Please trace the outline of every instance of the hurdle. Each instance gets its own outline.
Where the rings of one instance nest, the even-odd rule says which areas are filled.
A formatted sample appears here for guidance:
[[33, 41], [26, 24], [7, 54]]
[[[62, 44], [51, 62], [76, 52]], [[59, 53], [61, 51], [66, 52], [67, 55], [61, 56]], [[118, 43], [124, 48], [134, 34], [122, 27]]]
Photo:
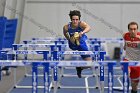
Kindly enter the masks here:
[[[113, 77], [113, 73], [112, 70], [113, 72], [112, 68], [113, 69], [112, 65], [113, 67], [114, 63], [111, 61], [110, 64], [108, 60], [108, 69], [109, 67], [108, 71], [109, 75], [108, 73], [109, 78], [108, 76], [109, 80], [108, 78], [109, 83], [108, 87], [105, 88], [111, 89], [108, 91], [113, 91], [114, 87], [111, 87], [112, 85], [111, 81], [112, 82], [113, 82], [112, 75]], [[100, 80], [101, 84], [102, 88], [101, 86], [102, 90], [101, 88], [102, 92], [100, 93], [104, 93], [104, 65], [101, 65], [100, 68]], [[78, 54], [79, 51], [74, 52], [66, 51], [68, 52], [64, 52], [64, 54]], [[102, 61], [103, 60], [104, 60], [104, 56], [101, 56], [105, 54], [104, 53], [100, 55]], [[127, 75], [129, 75], [125, 73], [125, 80], [126, 78]], [[117, 63], [115, 60], [116, 64], [115, 62], [116, 65]], [[127, 66], [126, 69], [124, 70], [127, 70]], [[126, 81], [129, 79], [126, 80], [125, 81], [126, 84]], [[84, 53], [79, 53], [82, 54]], [[111, 93], [113, 92], [108, 92]], [[123, 92], [126, 93], [128, 92]], [[99, 61], [98, 60], [98, 62], [99, 62]], [[105, 61], [103, 61], [103, 62], [104, 62]], [[100, 61], [100, 63], [101, 63], [101, 62]], [[125, 64], [125, 63], [124, 62], [124, 64]], [[122, 63], [122, 65], [123, 65], [123, 64]], [[110, 65], [111, 65], [111, 66], [110, 67]], [[125, 91], [126, 91], [126, 90], [125, 89]], [[127, 91], [128, 91], [128, 90], [127, 89]]]
[[[32, 41], [24, 41], [25, 44], [13, 44], [14, 50], [18, 50], [20, 47], [24, 47], [25, 50], [29, 50], [26, 48], [31, 47], [34, 49], [32, 50], [36, 50], [37, 47], [45, 47], [50, 48], [50, 52], [51, 50], [50, 55], [50, 60], [54, 60], [53, 57], [54, 59], [53, 55], [53, 51], [55, 50], [59, 51], [64, 50], [64, 47], [62, 47], [67, 45], [58, 43], [56, 43], [60, 41], [56, 40], [52, 41], [55, 42], [51, 44], [48, 44], [48, 42], [52, 42], [49, 40], [34, 40]], [[24, 57], [26, 61], [27, 59], [27, 54], [24, 54]], [[43, 42], [46, 44], [38, 44], [38, 42], [41, 43], [39, 42]], [[26, 72], [25, 70], [25, 74], [26, 76], [30, 76], [32, 75], [26, 74]], [[44, 75], [38, 75], [42, 77]], [[53, 76], [53, 71], [52, 73], [52, 78]], [[62, 41], [61, 43], [63, 43]], [[47, 42], [47, 45], [46, 43]], [[25, 69], [26, 71], [26, 68]], [[53, 81], [53, 78], [52, 79]]]
[[[23, 50], [28, 50], [28, 48], [32, 48], [32, 50], [36, 50], [36, 48], [50, 48], [50, 57], [49, 55], [50, 60], [53, 60], [52, 53], [54, 50], [63, 51], [64, 51], [64, 47], [67, 45], [63, 44], [27, 44], [27, 41], [26, 44], [13, 44], [13, 50], [19, 50], [20, 47], [23, 47], [25, 49]], [[24, 57], [25, 61], [27, 59], [27, 55], [25, 53]]]
[[[93, 52], [93, 51], [64, 51], [64, 52], [53, 51], [56, 52], [56, 54], [58, 54], [58, 55], [92, 55], [93, 56], [93, 55], [98, 55], [100, 57], [101, 60], [104, 60], [104, 55], [105, 55], [105, 52], [104, 51], [101, 51], [97, 53], [97, 52]], [[60, 88], [63, 88], [63, 86], [60, 86], [61, 79], [62, 77], [60, 75], [58, 76], [58, 81], [57, 84], [55, 86], [59, 86]], [[98, 76], [96, 75], [95, 77], [96, 77], [96, 86], [91, 88], [96, 88], [99, 87], [100, 88], [99, 86], [100, 85], [98, 81]], [[56, 76], [53, 77], [57, 77], [57, 73], [55, 74]], [[96, 66], [99, 66], [99, 65], [96, 65]], [[54, 80], [56, 82], [57, 80]], [[94, 61], [96, 63], [96, 61]], [[74, 67], [76, 67], [75, 65]], [[104, 73], [103, 71], [102, 73]], [[98, 54], [99, 53], [99, 55]], [[58, 89], [56, 88], [56, 89]], [[78, 61], [77, 61], [78, 62]], [[76, 63], [75, 63], [76, 64]], [[84, 65], [83, 65], [84, 66]], [[66, 66], [65, 67], [66, 67]], [[78, 66], [77, 67], [78, 67]], [[91, 67], [92, 67], [92, 66]], [[94, 67], [93, 68], [94, 68]], [[54, 71], [55, 71], [55, 70]], [[55, 72], [54, 73], [55, 73]], [[96, 77], [97, 76], [97, 77]], [[103, 79], [104, 80], [104, 79]], [[79, 87], [80, 88], [80, 87]], [[103, 89], [103, 88], [102, 89]], [[56, 93], [56, 92], [55, 93]]]
[[[101, 50], [101, 41], [94, 41], [93, 43], [93, 41], [90, 43], [94, 44], [93, 50], [95, 51], [95, 55], [93, 60], [95, 61], [93, 62], [104, 61], [105, 59], [106, 52], [100, 52]], [[102, 65], [100, 65], [100, 75], [99, 74], [100, 78], [100, 83], [99, 85], [98, 72], [98, 68], [99, 66], [95, 67], [94, 71], [95, 69], [96, 86], [97, 86], [96, 89], [99, 88], [100, 89], [100, 93], [104, 93], [104, 66]]]
[[[51, 60], [60, 60], [61, 57], [59, 57], [59, 59], [57, 57], [56, 55], [57, 55], [57, 52], [56, 55], [54, 55], [54, 57], [53, 57], [54, 59], [51, 59]], [[96, 84], [97, 85], [96, 88], [98, 88], [99, 85], [97, 81]], [[98, 79], [98, 76], [96, 75], [96, 77]], [[53, 73], [52, 75], [54, 75]], [[56, 71], [56, 70], [53, 70]], [[60, 78], [61, 76], [59, 77]], [[59, 81], [61, 81], [59, 80]], [[45, 40], [46, 41], [46, 40]], [[86, 52], [87, 52], [87, 51]], [[55, 73], [55, 72], [54, 72]], [[97, 80], [98, 81], [98, 80]], [[54, 81], [55, 82], [55, 81]]]
[[[1, 53], [3, 53], [7, 54], [7, 56], [10, 54], [18, 55], [19, 54], [37, 54], [35, 55], [40, 54], [44, 55], [43, 56], [43, 60], [47, 60], [48, 58], [49, 51], [47, 50], [15, 50], [11, 51], [10, 52], [8, 51], [1, 51]], [[17, 81], [16, 83], [16, 70], [14, 70], [14, 87], [17, 88], [22, 88], [23, 87], [24, 88], [26, 86], [20, 86], [16, 85]], [[14, 60], [16, 61], [17, 60], [16, 55]], [[27, 59], [26, 58], [26, 60], [27, 60]], [[16, 68], [15, 67], [15, 69], [16, 69]], [[28, 87], [28, 86], [27, 85], [27, 87]]]
[[90, 38], [88, 42], [91, 44], [98, 44], [100, 47], [99, 51], [100, 49], [101, 51], [101, 47], [102, 43], [108, 43], [106, 44], [115, 43], [121, 44], [120, 45], [121, 50], [120, 48], [121, 51], [120, 52], [121, 58], [120, 56], [120, 60], [122, 60], [124, 55], [123, 54], [123, 50], [124, 42], [123, 38], [91, 38], [91, 40]]
[[[15, 55], [22, 54], [26, 55], [26, 54], [37, 54], [41, 52], [37, 52], [37, 50], [17, 50], [19, 47], [29, 47], [30, 46], [36, 47], [36, 46], [46, 47], [47, 45], [44, 44], [27, 44], [26, 46], [25, 44], [14, 44], [13, 46], [14, 46], [14, 52], [12, 52], [11, 54], [15, 54]], [[58, 47], [59, 49], [62, 49], [60, 48], [60, 45], [48, 45], [51, 46], [51, 50], [55, 50], [55, 47]], [[15, 85], [15, 88], [30, 88], [30, 86], [17, 86], [17, 85]], [[47, 56], [45, 56], [46, 54], [43, 56], [46, 57], [46, 58], [43, 58], [47, 60]], [[57, 56], [55, 54], [53, 54], [55, 56], [54, 58]], [[41, 49], [40, 51], [42, 51]], [[27, 60], [26, 58], [25, 60]], [[40, 88], [42, 88], [42, 86]], [[14, 52], [15, 52], [15, 53]], [[17, 59], [17, 58], [16, 58]]]
[[[50, 50], [51, 52], [55, 50], [58, 50], [58, 51], [63, 51], [63, 47], [65, 47], [66, 45], [63, 45], [63, 44], [58, 44], [57, 46], [56, 44], [13, 44], [13, 50], [19, 50], [20, 47], [23, 47], [24, 48], [24, 50], [29, 50], [27, 48], [30, 48], [30, 47], [33, 48], [32, 50], [36, 50], [37, 47], [39, 47], [39, 48], [50, 48]], [[25, 59], [27, 59], [27, 55], [25, 55]], [[62, 46], [64, 46], [62, 47]]]
[[[47, 47], [47, 48], [50, 48], [50, 50], [51, 52], [55, 50], [58, 50], [58, 51], [64, 51], [65, 49], [68, 46], [68, 44], [64, 43], [64, 41], [58, 41], [58, 40], [55, 40], [53, 41], [54, 43], [50, 43], [50, 42], [52, 42], [51, 40], [33, 40], [33, 41], [23, 41], [24, 43], [23, 45], [21, 45], [22, 47], [25, 47], [25, 50], [27, 50], [28, 47], [32, 47], [34, 51], [37, 47]], [[38, 44], [40, 41], [43, 42], [43, 44]], [[48, 43], [46, 44], [46, 42], [49, 42], [49, 44]], [[15, 48], [17, 44], [15, 44]], [[17, 45], [20, 46], [20, 44]], [[25, 45], [24, 45], [25, 44]], [[17, 48], [16, 49], [17, 49]]]
[[[76, 51], [74, 52], [72, 51], [70, 52], [70, 51], [67, 51], [67, 52], [58, 52], [58, 54], [86, 54], [86, 53], [84, 53], [84, 51], [79, 52], [79, 51]], [[66, 65], [66, 63], [68, 63], [67, 61], [66, 63], [65, 62], [63, 62], [63, 65], [65, 63], [65, 65], [64, 66], [69, 66], [69, 65], [75, 66], [76, 65], [76, 66], [85, 66], [86, 64], [82, 64], [82, 65], [80, 65], [81, 63], [79, 63], [78, 64], [76, 63], [77, 61], [75, 63], [74, 62], [69, 64], [69, 65]], [[16, 52], [16, 53], [22, 53], [25, 54], [29, 52]], [[87, 52], [87, 54], [90, 54], [90, 51], [86, 51]], [[100, 76], [104, 76], [104, 74], [100, 74]], [[109, 88], [110, 90], [109, 91], [111, 91], [113, 89]], [[111, 83], [109, 83], [110, 86], [109, 87], [111, 87]], [[112, 82], [113, 80], [110, 80], [110, 82]], [[104, 62], [102, 61], [98, 63]], [[58, 66], [62, 66], [62, 65], [58, 65]], [[127, 74], [125, 74], [125, 78]], [[100, 71], [100, 72], [103, 72], [103, 71]], [[109, 75], [111, 77], [110, 73]], [[110, 71], [112, 71], [111, 69]], [[124, 80], [127, 81], [127, 80]], [[91, 52], [92, 53], [92, 52]], [[101, 56], [100, 56], [101, 57]], [[103, 56], [102, 56], [103, 57]], [[52, 61], [51, 61], [52, 62]], [[62, 62], [62, 61], [61, 61]], [[81, 61], [80, 61], [81, 62]], [[51, 64], [52, 64], [52, 63]], [[73, 65], [72, 65], [73, 64]], [[126, 69], [127, 70], [127, 69]], [[112, 75], [113, 76], [113, 75]], [[127, 84], [126, 85], [127, 85]], [[103, 92], [102, 93], [103, 93]], [[126, 93], [127, 93], [127, 92]]]
[[[42, 39], [38, 38], [33, 38], [32, 40], [28, 41], [23, 41], [25, 45], [26, 43], [25, 47], [27, 44], [27, 46], [31, 46], [35, 49], [32, 50], [35, 50], [37, 46], [42, 47], [40, 46], [46, 45], [47, 48], [50, 48], [51, 53], [50, 51], [51, 57], [50, 55], [50, 60], [53, 60], [51, 61], [55, 60], [53, 56], [53, 52], [54, 50], [57, 51], [55, 50], [60, 51], [64, 51], [66, 47], [68, 44], [65, 44], [68, 42], [65, 40], [60, 40], [62, 39], [56, 40], [54, 37], [53, 40], [50, 40], [50, 38], [44, 38], [46, 39], [42, 38], [44, 39], [40, 38]], [[61, 58], [63, 59], [64, 58], [62, 54]], [[37, 44], [39, 43], [44, 43], [42, 44]], [[63, 73], [63, 70], [60, 72]], [[26, 50], [28, 49], [26, 48], [25, 48]]]
[[49, 93], [49, 63], [46, 61], [38, 61], [40, 60], [33, 61], [29, 61], [25, 60], [27, 61], [19, 60], [0, 60], [0, 66], [23, 66], [32, 65], [32, 86], [29, 88], [32, 88], [32, 93], [38, 93], [38, 88], [40, 88], [38, 85], [38, 80], [37, 75], [38, 75], [37, 71], [37, 67], [39, 66], [43, 66], [44, 68], [44, 83], [43, 87], [44, 85], [43, 89], [44, 87], [44, 92], [42, 93]]
[[60, 44], [67, 44], [67, 40], [56, 40], [42, 39], [37, 39], [34, 38], [31, 40], [26, 41], [28, 40], [23, 41], [24, 44], [57, 44], [55, 45]]
[[[96, 48], [95, 51], [99, 51], [103, 49], [101, 49], [101, 44], [104, 43], [119, 43], [120, 45], [121, 50], [120, 53], [121, 57], [120, 55], [120, 60], [116, 60], [118, 61], [122, 60], [124, 55], [123, 54], [123, 46], [124, 42], [122, 38], [91, 38], [89, 42], [92, 44], [96, 45], [98, 47], [99, 45], [99, 48]], [[113, 87], [113, 89], [118, 90], [122, 89], [119, 87]], [[116, 75], [116, 77], [119, 76], [119, 77], [122, 75]], [[99, 69], [105, 69], [103, 67]], [[118, 67], [115, 68], [118, 69]], [[104, 87], [107, 88], [109, 87]], [[108, 75], [107, 74], [107, 76], [108, 76]], [[120, 80], [120, 82], [121, 82], [121, 81]]]
[[[77, 61], [52, 61], [54, 62], [50, 61], [29, 61], [25, 60], [27, 61], [20, 60], [22, 61], [14, 60], [15, 61], [11, 60], [0, 60], [0, 66], [24, 66], [29, 64], [36, 63], [32, 66], [34, 67], [35, 65], [35, 68], [32, 68], [36, 70], [33, 70], [34, 73], [33, 74], [33, 82], [31, 83], [33, 83], [32, 87], [33, 85], [32, 89], [33, 89], [32, 93], [37, 93], [37, 87], [38, 89], [37, 85], [36, 80], [37, 82], [37, 78], [34, 78], [38, 75], [36, 73], [37, 69], [36, 68], [39, 65], [44, 65], [42, 64], [46, 63], [46, 69], [45, 67], [46, 71], [45, 69], [46, 74], [45, 72], [46, 83], [45, 81], [46, 89], [45, 88], [44, 93], [49, 93], [48, 88], [49, 83], [47, 82], [49, 82], [49, 78], [47, 77], [46, 76], [49, 75], [49, 72], [47, 72], [49, 68], [50, 64], [52, 67], [53, 65], [62, 66], [93, 66], [95, 65], [94, 62], [79, 61], [77, 64]], [[123, 66], [124, 66], [125, 69], [123, 71], [124, 75], [123, 73], [123, 93], [128, 93], [129, 91], [129, 84], [128, 79], [129, 81], [128, 74], [128, 68], [126, 68], [130, 65], [136, 66], [140, 65], [138, 61], [134, 61], [128, 62], [122, 61], [119, 63]], [[108, 72], [109, 75], [108, 80], [109, 78], [108, 85], [108, 93], [113, 93], [113, 70], [112, 70], [114, 65], [116, 64], [116, 61], [99, 61], [99, 63], [98, 61], [99, 65], [103, 65], [108, 64], [109, 69], [110, 68]]]

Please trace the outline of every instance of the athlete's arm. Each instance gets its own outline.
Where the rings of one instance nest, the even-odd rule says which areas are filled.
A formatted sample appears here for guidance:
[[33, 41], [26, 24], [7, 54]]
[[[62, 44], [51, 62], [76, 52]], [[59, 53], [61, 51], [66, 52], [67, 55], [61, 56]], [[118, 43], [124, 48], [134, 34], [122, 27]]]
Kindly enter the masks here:
[[126, 50], [126, 42], [124, 45], [124, 50]]
[[84, 30], [79, 34], [82, 35], [85, 33], [89, 32], [91, 29], [91, 27], [86, 23], [82, 21], [81, 20], [80, 27]]
[[68, 32], [68, 25], [65, 25], [63, 28], [63, 33], [66, 39], [69, 40], [70, 40], [70, 42], [74, 44], [75, 43], [75, 39], [73, 35], [71, 38]]
[[140, 35], [136, 35], [136, 38], [140, 39]]
[[[136, 39], [137, 38], [140, 40], [140, 35], [136, 35]], [[140, 43], [137, 43], [137, 47], [140, 48]], [[140, 41], [139, 41], [139, 42], [140, 42]]]
[[124, 44], [124, 45], [123, 49], [126, 50], [126, 45], [125, 38], [125, 34], [123, 34]]
[[63, 28], [63, 33], [66, 39], [69, 40], [70, 38], [68, 31], [68, 25], [65, 25]]

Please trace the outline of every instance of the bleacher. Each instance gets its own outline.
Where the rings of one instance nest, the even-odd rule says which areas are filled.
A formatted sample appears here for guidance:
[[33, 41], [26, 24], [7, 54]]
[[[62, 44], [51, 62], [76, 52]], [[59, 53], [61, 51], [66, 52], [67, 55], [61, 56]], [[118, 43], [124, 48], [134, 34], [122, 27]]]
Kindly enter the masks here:
[[[2, 50], [7, 51], [12, 50], [12, 44], [14, 43], [15, 39], [17, 24], [17, 19], [9, 19], [3, 16], [1, 16], [0, 19], [0, 50]], [[2, 54], [1, 52], [0, 55], [0, 60], [6, 60], [7, 58], [7, 56]], [[4, 70], [8, 70], [6, 71], [8, 72], [9, 68], [10, 67], [2, 67], [0, 71]], [[10, 57], [11, 60], [13, 57], [12, 55], [8, 57]], [[9, 74], [9, 73], [6, 73], [8, 74]]]

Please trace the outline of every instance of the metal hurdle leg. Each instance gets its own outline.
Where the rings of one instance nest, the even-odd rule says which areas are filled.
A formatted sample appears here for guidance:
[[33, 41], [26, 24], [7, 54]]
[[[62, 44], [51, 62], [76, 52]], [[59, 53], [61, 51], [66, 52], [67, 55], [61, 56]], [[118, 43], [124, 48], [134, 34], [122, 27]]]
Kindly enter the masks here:
[[97, 66], [93, 66], [92, 68], [94, 76], [95, 76], [96, 82], [95, 88], [98, 89], [100, 87], [98, 74], [98, 67]]
[[113, 93], [113, 84], [114, 86], [113, 81], [113, 67], [114, 63], [108, 63], [108, 93]]
[[[96, 82], [96, 89], [98, 89], [100, 87], [98, 74], [98, 67], [100, 66], [93, 66], [93, 72], [95, 76]], [[98, 60], [98, 55], [96, 53], [95, 58], [95, 62], [97, 62]], [[95, 64], [96, 64], [97, 63], [95, 63]]]
[[[38, 93], [38, 75], [37, 77], [38, 72], [37, 68], [40, 63], [36, 62], [38, 63], [33, 63], [32, 66], [33, 64], [32, 69], [32, 93]], [[49, 63], [43, 63], [44, 69], [44, 93], [49, 93]]]
[[58, 82], [56, 81], [58, 81], [57, 74], [57, 66], [54, 66], [53, 72], [54, 71], [53, 73], [54, 75], [53, 74], [54, 78], [53, 76], [54, 82], [54, 92], [52, 93], [57, 93], [58, 86]]
[[[61, 78], [62, 78], [60, 73], [58, 74], [57, 74], [59, 71], [57, 73], [57, 68], [55, 67], [54, 66], [51, 70], [51, 76], [52, 74], [51, 79], [52, 83], [51, 88], [55, 89], [53, 90], [56, 91], [59, 87], [60, 89]], [[58, 69], [59, 70], [61, 71], [61, 69]], [[57, 92], [53, 92], [55, 93]], [[58, 75], [58, 78], [57, 76]]]
[[37, 67], [38, 63], [33, 63], [32, 66], [32, 93], [37, 93], [38, 80], [37, 75]]
[[61, 81], [63, 76], [64, 71], [64, 67], [58, 67], [58, 87], [59, 89], [61, 85]]
[[[104, 64], [101, 64], [100, 67], [100, 93], [104, 93]], [[107, 53], [105, 52], [100, 52], [100, 61], [103, 61], [104, 59], [104, 55]]]
[[100, 67], [100, 93], [104, 93], [104, 66], [102, 64]]
[[126, 62], [124, 62], [123, 64], [122, 62], [123, 68], [123, 93], [129, 93], [129, 82], [128, 69], [128, 65], [130, 65]]
[[[28, 74], [27, 71], [28, 73], [27, 68], [25, 65], [25, 77], [29, 75]], [[28, 60], [28, 55], [26, 54], [24, 54], [24, 60]], [[28, 47], [24, 47], [24, 50], [28, 50]], [[27, 41], [24, 41], [24, 44], [27, 44]]]
[[53, 75], [54, 71], [52, 70], [54, 70], [52, 66], [51, 68], [51, 79], [52, 83], [51, 87], [53, 90], [54, 86], [54, 73]]
[[44, 93], [49, 93], [49, 63], [45, 63], [43, 64], [44, 68]]
[[15, 67], [14, 69], [14, 85], [15, 89], [17, 85], [17, 72]]

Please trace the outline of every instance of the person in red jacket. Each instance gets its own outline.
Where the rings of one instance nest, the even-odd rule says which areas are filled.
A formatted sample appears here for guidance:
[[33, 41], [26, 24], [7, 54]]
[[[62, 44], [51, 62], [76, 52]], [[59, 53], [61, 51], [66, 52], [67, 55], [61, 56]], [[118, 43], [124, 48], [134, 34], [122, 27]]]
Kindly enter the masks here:
[[[135, 22], [130, 22], [128, 25], [128, 32], [125, 33], [123, 37], [125, 42], [124, 48], [125, 52], [126, 52], [124, 61], [140, 61], [140, 32], [138, 32], [138, 24]], [[138, 89], [138, 85], [140, 76], [140, 66], [129, 66], [129, 70], [131, 82], [131, 86], [132, 88], [131, 93], [137, 93]]]

